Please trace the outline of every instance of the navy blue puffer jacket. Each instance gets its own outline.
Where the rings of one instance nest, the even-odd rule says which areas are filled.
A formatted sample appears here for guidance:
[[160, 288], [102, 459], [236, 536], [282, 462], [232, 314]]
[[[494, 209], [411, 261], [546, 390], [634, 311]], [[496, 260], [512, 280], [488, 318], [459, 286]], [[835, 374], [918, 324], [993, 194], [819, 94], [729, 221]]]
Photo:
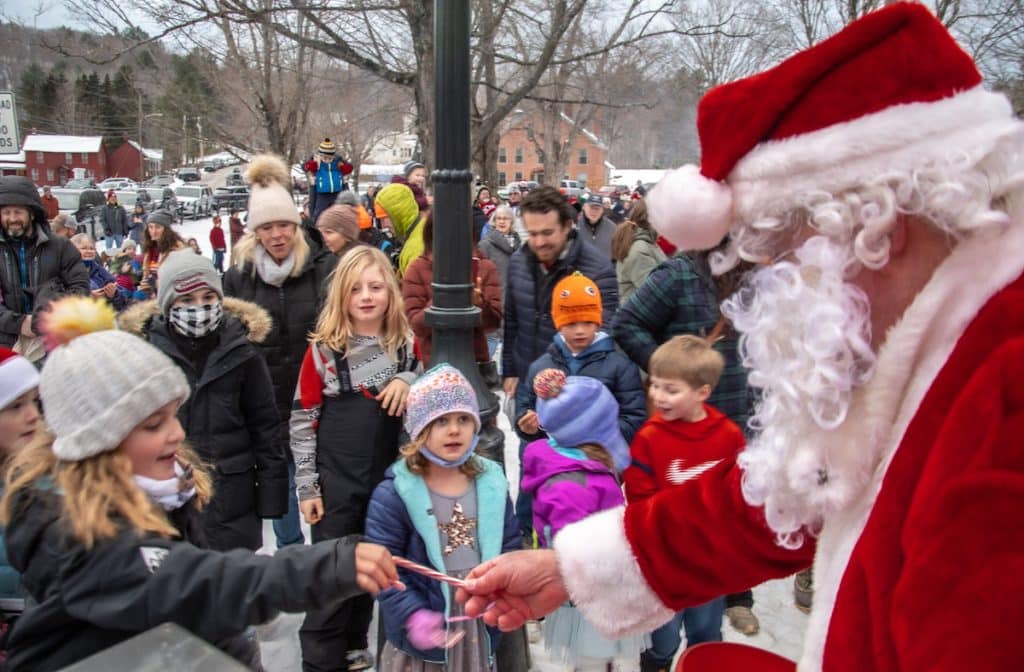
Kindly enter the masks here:
[[526, 243], [510, 257], [505, 290], [504, 323], [504, 336], [502, 352], [502, 370], [505, 377], [525, 377], [531, 363], [546, 351], [556, 332], [551, 313], [552, 293], [555, 285], [564, 277], [578, 271], [595, 282], [601, 293], [603, 309], [603, 325], [611, 327], [618, 304], [618, 284], [614, 269], [609, 259], [594, 247], [577, 238], [577, 232], [573, 229], [568, 238], [569, 251], [564, 257], [557, 260], [550, 269], [545, 269]]

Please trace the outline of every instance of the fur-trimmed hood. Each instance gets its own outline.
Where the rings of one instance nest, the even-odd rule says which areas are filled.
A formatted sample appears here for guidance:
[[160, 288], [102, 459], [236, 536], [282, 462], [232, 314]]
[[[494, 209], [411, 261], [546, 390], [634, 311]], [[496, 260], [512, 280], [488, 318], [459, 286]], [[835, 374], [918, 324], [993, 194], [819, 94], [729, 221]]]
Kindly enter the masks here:
[[[238, 319], [246, 330], [249, 341], [256, 344], [263, 343], [273, 326], [273, 321], [268, 311], [254, 303], [231, 297], [223, 297], [223, 306], [226, 315]], [[136, 335], [143, 336], [153, 318], [161, 314], [156, 300], [153, 299], [135, 304], [118, 315], [117, 322], [119, 328]]]

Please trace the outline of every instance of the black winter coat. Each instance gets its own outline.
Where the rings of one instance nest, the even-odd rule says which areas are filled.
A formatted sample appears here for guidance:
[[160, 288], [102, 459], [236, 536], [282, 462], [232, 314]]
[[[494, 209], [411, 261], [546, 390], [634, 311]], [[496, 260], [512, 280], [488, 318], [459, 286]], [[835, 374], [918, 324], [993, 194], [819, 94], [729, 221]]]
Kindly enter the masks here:
[[288, 278], [280, 288], [265, 283], [254, 270], [252, 263], [248, 262], [241, 266], [232, 266], [223, 277], [224, 294], [257, 304], [269, 313], [273, 322], [273, 328], [259, 347], [269, 368], [279, 415], [286, 431], [299, 372], [308, 343], [308, 334], [314, 329], [320, 308], [327, 293], [326, 281], [337, 263], [337, 258], [327, 250], [311, 253], [300, 276]]
[[574, 229], [569, 235], [569, 251], [565, 257], [557, 260], [551, 269], [545, 269], [527, 244], [523, 244], [510, 258], [505, 288], [504, 325], [502, 356], [503, 376], [524, 378], [533, 361], [545, 353], [556, 332], [551, 313], [551, 302], [554, 286], [564, 277], [578, 271], [595, 282], [601, 294], [603, 310], [603, 325], [611, 326], [618, 303], [617, 279], [611, 261], [594, 247], [578, 239]]
[[[10, 347], [16, 342], [26, 314], [40, 315], [40, 309], [53, 300], [69, 294], [89, 295], [89, 277], [77, 248], [66, 239], [52, 234], [46, 226], [35, 223], [32, 237], [13, 239], [0, 230], [0, 291], [2, 298], [0, 305], [0, 345]], [[22, 259], [27, 273], [27, 282], [21, 277]]]
[[185, 505], [169, 517], [184, 539], [180, 540], [125, 530], [113, 539], [100, 541], [89, 550], [73, 539], [61, 518], [61, 500], [53, 489], [32, 490], [18, 498], [5, 536], [10, 563], [21, 572], [26, 590], [34, 600], [15, 624], [8, 641], [7, 670], [55, 671], [170, 620], [242, 660], [252, 654], [251, 643], [239, 636], [247, 626], [267, 621], [279, 611], [296, 612], [323, 607], [361, 592], [355, 581], [355, 537], [309, 546], [291, 546], [270, 556], [239, 550], [225, 553], [197, 548], [190, 540], [196, 527], [194, 506]]
[[125, 210], [121, 205], [112, 206], [108, 205], [103, 206], [100, 210], [101, 220], [103, 227], [104, 234], [107, 236], [126, 236], [131, 228], [128, 216]]
[[225, 317], [216, 332], [203, 339], [189, 339], [174, 333], [154, 301], [137, 304], [120, 317], [121, 328], [141, 335], [170, 357], [186, 375], [191, 393], [178, 413], [188, 441], [204, 461], [213, 467], [214, 497], [202, 513], [203, 526], [210, 547], [219, 550], [239, 548], [258, 549], [262, 541], [262, 518], [280, 518], [287, 510], [288, 482], [287, 459], [284, 447], [277, 439], [279, 419], [268, 369], [254, 344], [265, 338], [271, 327], [269, 315], [255, 304], [229, 298], [224, 301]]

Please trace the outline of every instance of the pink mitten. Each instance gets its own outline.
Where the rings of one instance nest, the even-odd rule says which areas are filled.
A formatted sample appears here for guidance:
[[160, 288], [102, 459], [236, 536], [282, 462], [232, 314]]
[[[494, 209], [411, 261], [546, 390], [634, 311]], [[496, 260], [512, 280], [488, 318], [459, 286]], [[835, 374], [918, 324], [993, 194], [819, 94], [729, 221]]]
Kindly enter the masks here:
[[438, 612], [427, 609], [420, 609], [410, 615], [405, 624], [409, 641], [417, 648], [423, 650], [435, 648], [444, 648], [446, 644], [446, 632], [444, 615]]

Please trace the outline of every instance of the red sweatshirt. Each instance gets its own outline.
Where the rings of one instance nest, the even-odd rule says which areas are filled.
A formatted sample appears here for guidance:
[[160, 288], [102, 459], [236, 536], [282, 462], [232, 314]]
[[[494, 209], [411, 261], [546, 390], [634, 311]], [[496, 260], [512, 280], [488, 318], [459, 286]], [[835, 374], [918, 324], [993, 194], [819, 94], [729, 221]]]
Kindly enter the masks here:
[[223, 251], [227, 250], [224, 232], [221, 227], [213, 227], [210, 232], [209, 237], [213, 250], [218, 251]]
[[647, 498], [662, 490], [685, 483], [724, 460], [733, 461], [744, 446], [744, 437], [739, 427], [714, 407], [704, 404], [707, 415], [702, 421], [694, 422], [665, 420], [660, 414], [656, 414], [643, 425], [633, 439], [630, 448], [632, 463], [623, 474], [627, 501], [633, 503]]

